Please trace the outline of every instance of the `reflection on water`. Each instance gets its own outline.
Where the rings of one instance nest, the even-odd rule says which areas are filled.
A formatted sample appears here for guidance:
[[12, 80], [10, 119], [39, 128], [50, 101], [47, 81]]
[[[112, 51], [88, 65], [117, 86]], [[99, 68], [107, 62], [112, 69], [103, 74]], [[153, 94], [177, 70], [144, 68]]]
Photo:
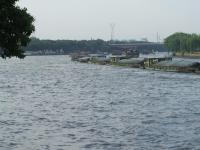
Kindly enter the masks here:
[[16, 150], [56, 149], [63, 150], [89, 149], [93, 150], [98, 149], [110, 149], [114, 150], [121, 149], [150, 149], [154, 150], [159, 149], [199, 149], [200, 137], [200, 76], [191, 74], [184, 74], [170, 73], [147, 71], [138, 69], [75, 63], [65, 56], [43, 56], [41, 57], [28, 57], [24, 60], [10, 59], [12, 60], [0, 60], [0, 149], [5, 150], [15, 149]]

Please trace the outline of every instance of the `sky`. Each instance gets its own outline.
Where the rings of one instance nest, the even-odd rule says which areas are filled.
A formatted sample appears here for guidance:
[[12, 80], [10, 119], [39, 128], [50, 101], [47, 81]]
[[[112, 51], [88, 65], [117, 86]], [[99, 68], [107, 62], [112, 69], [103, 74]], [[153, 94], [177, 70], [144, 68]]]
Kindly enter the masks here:
[[31, 35], [43, 39], [63, 39], [80, 40], [99, 39], [110, 40], [111, 36], [111, 29], [110, 24], [115, 24], [114, 33], [114, 39], [123, 40], [139, 40], [146, 37], [150, 41], [157, 41], [157, 33], [159, 34], [161, 41], [168, 36], [175, 32], [200, 33], [200, 20], [199, 16], [200, 12], [199, 5], [200, 7], [200, 0], [20, 0], [18, 4], [21, 7], [26, 7], [31, 14], [35, 17], [35, 23], [36, 31]]

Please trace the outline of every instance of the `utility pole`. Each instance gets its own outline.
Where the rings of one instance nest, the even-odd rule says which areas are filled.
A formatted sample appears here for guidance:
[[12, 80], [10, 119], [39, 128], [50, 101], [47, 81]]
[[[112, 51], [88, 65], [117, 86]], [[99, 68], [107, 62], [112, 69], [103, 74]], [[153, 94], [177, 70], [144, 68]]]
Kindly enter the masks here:
[[112, 43], [114, 39], [115, 27], [116, 26], [115, 23], [111, 23], [110, 25], [111, 31], [111, 37], [110, 42]]
[[159, 33], [157, 31], [157, 43], [159, 43]]

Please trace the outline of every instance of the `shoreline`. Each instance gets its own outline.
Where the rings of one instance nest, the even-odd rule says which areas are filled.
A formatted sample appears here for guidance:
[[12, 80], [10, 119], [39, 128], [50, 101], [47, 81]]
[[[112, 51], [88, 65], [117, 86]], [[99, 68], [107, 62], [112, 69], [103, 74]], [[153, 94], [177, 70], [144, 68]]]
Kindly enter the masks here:
[[200, 56], [178, 56], [176, 55], [172, 58], [177, 58], [190, 59], [200, 59]]
[[194, 52], [192, 53], [175, 53], [174, 57], [176, 58], [180, 58], [191, 59], [200, 59], [200, 53], [198, 52]]

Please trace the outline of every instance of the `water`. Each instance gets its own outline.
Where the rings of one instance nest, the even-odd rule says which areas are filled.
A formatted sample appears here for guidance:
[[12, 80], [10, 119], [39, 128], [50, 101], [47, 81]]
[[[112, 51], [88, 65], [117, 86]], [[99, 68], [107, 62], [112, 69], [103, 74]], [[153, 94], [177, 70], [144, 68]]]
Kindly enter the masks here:
[[185, 74], [158, 72], [142, 70], [138, 69], [75, 63], [70, 61], [69, 57], [65, 56], [43, 56], [39, 57], [28, 57], [24, 60], [13, 59], [9, 60], [0, 60], [0, 150], [77, 150], [81, 149], [86, 150], [106, 149], [111, 150], [134, 150], [195, 149], [200, 149], [200, 76], [192, 74]]

